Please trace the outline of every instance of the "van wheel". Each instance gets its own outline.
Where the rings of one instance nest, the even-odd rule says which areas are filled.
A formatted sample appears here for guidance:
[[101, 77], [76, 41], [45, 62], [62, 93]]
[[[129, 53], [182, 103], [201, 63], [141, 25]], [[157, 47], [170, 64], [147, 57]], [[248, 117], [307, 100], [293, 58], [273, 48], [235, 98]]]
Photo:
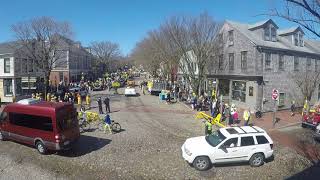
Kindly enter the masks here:
[[211, 165], [211, 163], [208, 157], [204, 156], [199, 156], [201, 157], [197, 157], [193, 162], [193, 166], [196, 167], [194, 168], [200, 171], [204, 171], [208, 169], [209, 169], [209, 168]]
[[253, 155], [252, 156], [249, 161], [250, 165], [253, 167], [258, 167], [264, 164], [264, 155], [260, 153], [257, 153]]
[[45, 154], [47, 150], [46, 149], [46, 148], [42, 142], [41, 141], [37, 141], [36, 143], [36, 147], [39, 153], [41, 154]]

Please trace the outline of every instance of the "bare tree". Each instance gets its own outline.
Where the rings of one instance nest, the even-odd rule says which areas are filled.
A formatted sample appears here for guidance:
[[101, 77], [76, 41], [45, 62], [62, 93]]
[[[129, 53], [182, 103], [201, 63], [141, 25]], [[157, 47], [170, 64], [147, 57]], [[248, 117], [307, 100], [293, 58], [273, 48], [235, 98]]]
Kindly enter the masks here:
[[97, 68], [98, 66], [101, 72], [98, 73], [106, 73], [106, 71], [110, 71], [110, 62], [113, 60], [118, 59], [121, 54], [119, 45], [117, 43], [113, 43], [108, 41], [103, 41], [99, 42], [95, 42], [91, 43], [91, 48], [92, 52], [96, 57], [96, 61], [95, 65]]
[[133, 51], [131, 55], [131, 59], [137, 64], [142, 64], [145, 69], [145, 70], [150, 72], [154, 77], [158, 77], [158, 71], [160, 67], [161, 59], [160, 55], [159, 50], [156, 45], [156, 44], [150, 36], [148, 36], [138, 43], [137, 44]]
[[283, 9], [275, 9], [271, 10], [271, 15], [274, 16], [280, 17], [300, 25], [318, 37], [320, 37], [320, 1], [318, 0], [283, 0], [285, 4], [285, 5]]
[[221, 46], [217, 45], [218, 41], [217, 36], [221, 27], [220, 23], [216, 22], [206, 14], [202, 14], [198, 17], [187, 17], [183, 16], [170, 18], [157, 29], [149, 32], [147, 36], [144, 40], [137, 44], [133, 54], [134, 59], [138, 62], [140, 62], [146, 66], [154, 75], [158, 75], [157, 70], [162, 66], [165, 75], [169, 76], [174, 68], [178, 67], [182, 72], [183, 77], [195, 92], [199, 92], [203, 84], [208, 71], [208, 67], [209, 61], [214, 61], [220, 49]]
[[33, 60], [38, 68], [43, 71], [44, 75], [45, 85], [45, 95], [47, 92], [47, 88], [49, 84], [49, 77], [55, 63], [61, 59], [65, 57], [65, 53], [62, 53], [62, 44], [66, 39], [72, 37], [72, 32], [70, 24], [66, 22], [61, 22], [57, 21], [52, 18], [48, 17], [38, 17], [28, 21], [22, 22], [12, 25], [12, 30], [16, 36], [17, 42], [17, 47], [21, 47], [17, 51], [20, 57], [27, 58]]
[[300, 91], [303, 96], [304, 99], [300, 102], [302, 102], [306, 99], [305, 98], [310, 102], [314, 93], [316, 89], [319, 84], [320, 72], [318, 71], [310, 71], [304, 70], [299, 72], [293, 73], [290, 74], [291, 78]]
[[179, 62], [179, 67], [183, 74], [184, 78], [196, 93], [199, 93], [204, 82], [206, 75], [208, 72], [208, 66], [210, 61], [216, 61], [217, 57], [221, 52], [221, 47], [218, 43], [218, 35], [221, 28], [221, 24], [215, 21], [205, 13], [197, 17], [174, 17], [169, 20], [161, 27], [165, 34], [167, 34], [169, 41], [167, 41], [173, 44], [169, 47], [174, 47], [176, 54], [181, 55]]

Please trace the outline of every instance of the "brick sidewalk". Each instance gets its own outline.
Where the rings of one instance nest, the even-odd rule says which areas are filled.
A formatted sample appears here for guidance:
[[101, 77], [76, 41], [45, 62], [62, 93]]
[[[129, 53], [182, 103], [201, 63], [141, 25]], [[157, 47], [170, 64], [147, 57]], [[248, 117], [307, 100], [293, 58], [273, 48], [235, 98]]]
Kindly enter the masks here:
[[258, 119], [257, 119], [253, 116], [252, 115], [252, 120], [253, 124], [262, 128], [268, 131], [270, 130], [283, 128], [286, 127], [296, 125], [301, 123], [301, 121], [302, 117], [300, 113], [297, 113], [293, 116], [291, 116], [291, 112], [287, 110], [281, 110], [283, 111], [278, 111], [276, 114], [276, 118], [277, 120], [274, 128], [273, 125], [273, 121], [272, 123], [273, 116], [273, 112], [263, 113], [262, 118]]

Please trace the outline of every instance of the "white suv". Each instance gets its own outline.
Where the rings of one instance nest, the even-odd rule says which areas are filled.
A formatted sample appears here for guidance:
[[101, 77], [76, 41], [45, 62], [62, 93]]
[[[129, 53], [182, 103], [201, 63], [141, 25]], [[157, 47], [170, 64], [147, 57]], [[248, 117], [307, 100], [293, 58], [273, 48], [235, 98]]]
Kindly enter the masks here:
[[198, 170], [207, 170], [212, 164], [219, 163], [225, 163], [234, 162], [249, 161], [250, 165], [255, 167], [263, 165], [265, 159], [270, 158], [273, 154], [273, 141], [266, 132], [262, 129], [256, 126], [243, 126], [241, 127], [231, 127], [221, 128], [210, 135], [191, 138], [187, 139], [181, 148], [183, 157], [187, 162], [191, 164]]

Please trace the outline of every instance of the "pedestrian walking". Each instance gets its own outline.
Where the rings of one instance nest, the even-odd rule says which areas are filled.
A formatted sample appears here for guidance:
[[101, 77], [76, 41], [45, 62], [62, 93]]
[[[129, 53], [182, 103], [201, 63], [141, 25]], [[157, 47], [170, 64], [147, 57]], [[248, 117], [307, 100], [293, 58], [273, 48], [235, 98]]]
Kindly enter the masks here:
[[291, 107], [290, 108], [291, 112], [291, 116], [294, 116], [295, 114], [294, 115], [295, 111], [295, 101], [292, 101]]
[[193, 95], [192, 99], [193, 97], [192, 101], [193, 105], [192, 103], [193, 107], [191, 108], [196, 109], [197, 109], [197, 97], [195, 93], [193, 93]]
[[106, 114], [107, 112], [110, 113], [111, 112], [110, 107], [110, 100], [107, 96], [104, 100], [105, 107], [106, 109]]
[[244, 122], [244, 126], [248, 126], [249, 125], [250, 117], [250, 113], [249, 109], [246, 109], [243, 114]]
[[200, 111], [203, 111], [203, 103], [204, 99], [203, 95], [201, 95], [198, 100], [198, 106], [197, 110], [198, 112], [200, 108]]
[[100, 96], [97, 101], [98, 102], [99, 114], [103, 114], [102, 105], [102, 101]]
[[104, 122], [105, 122], [104, 127], [104, 134], [105, 132], [106, 134], [107, 130], [110, 135], [112, 133], [111, 128], [111, 124], [112, 122], [109, 114], [106, 114]]

